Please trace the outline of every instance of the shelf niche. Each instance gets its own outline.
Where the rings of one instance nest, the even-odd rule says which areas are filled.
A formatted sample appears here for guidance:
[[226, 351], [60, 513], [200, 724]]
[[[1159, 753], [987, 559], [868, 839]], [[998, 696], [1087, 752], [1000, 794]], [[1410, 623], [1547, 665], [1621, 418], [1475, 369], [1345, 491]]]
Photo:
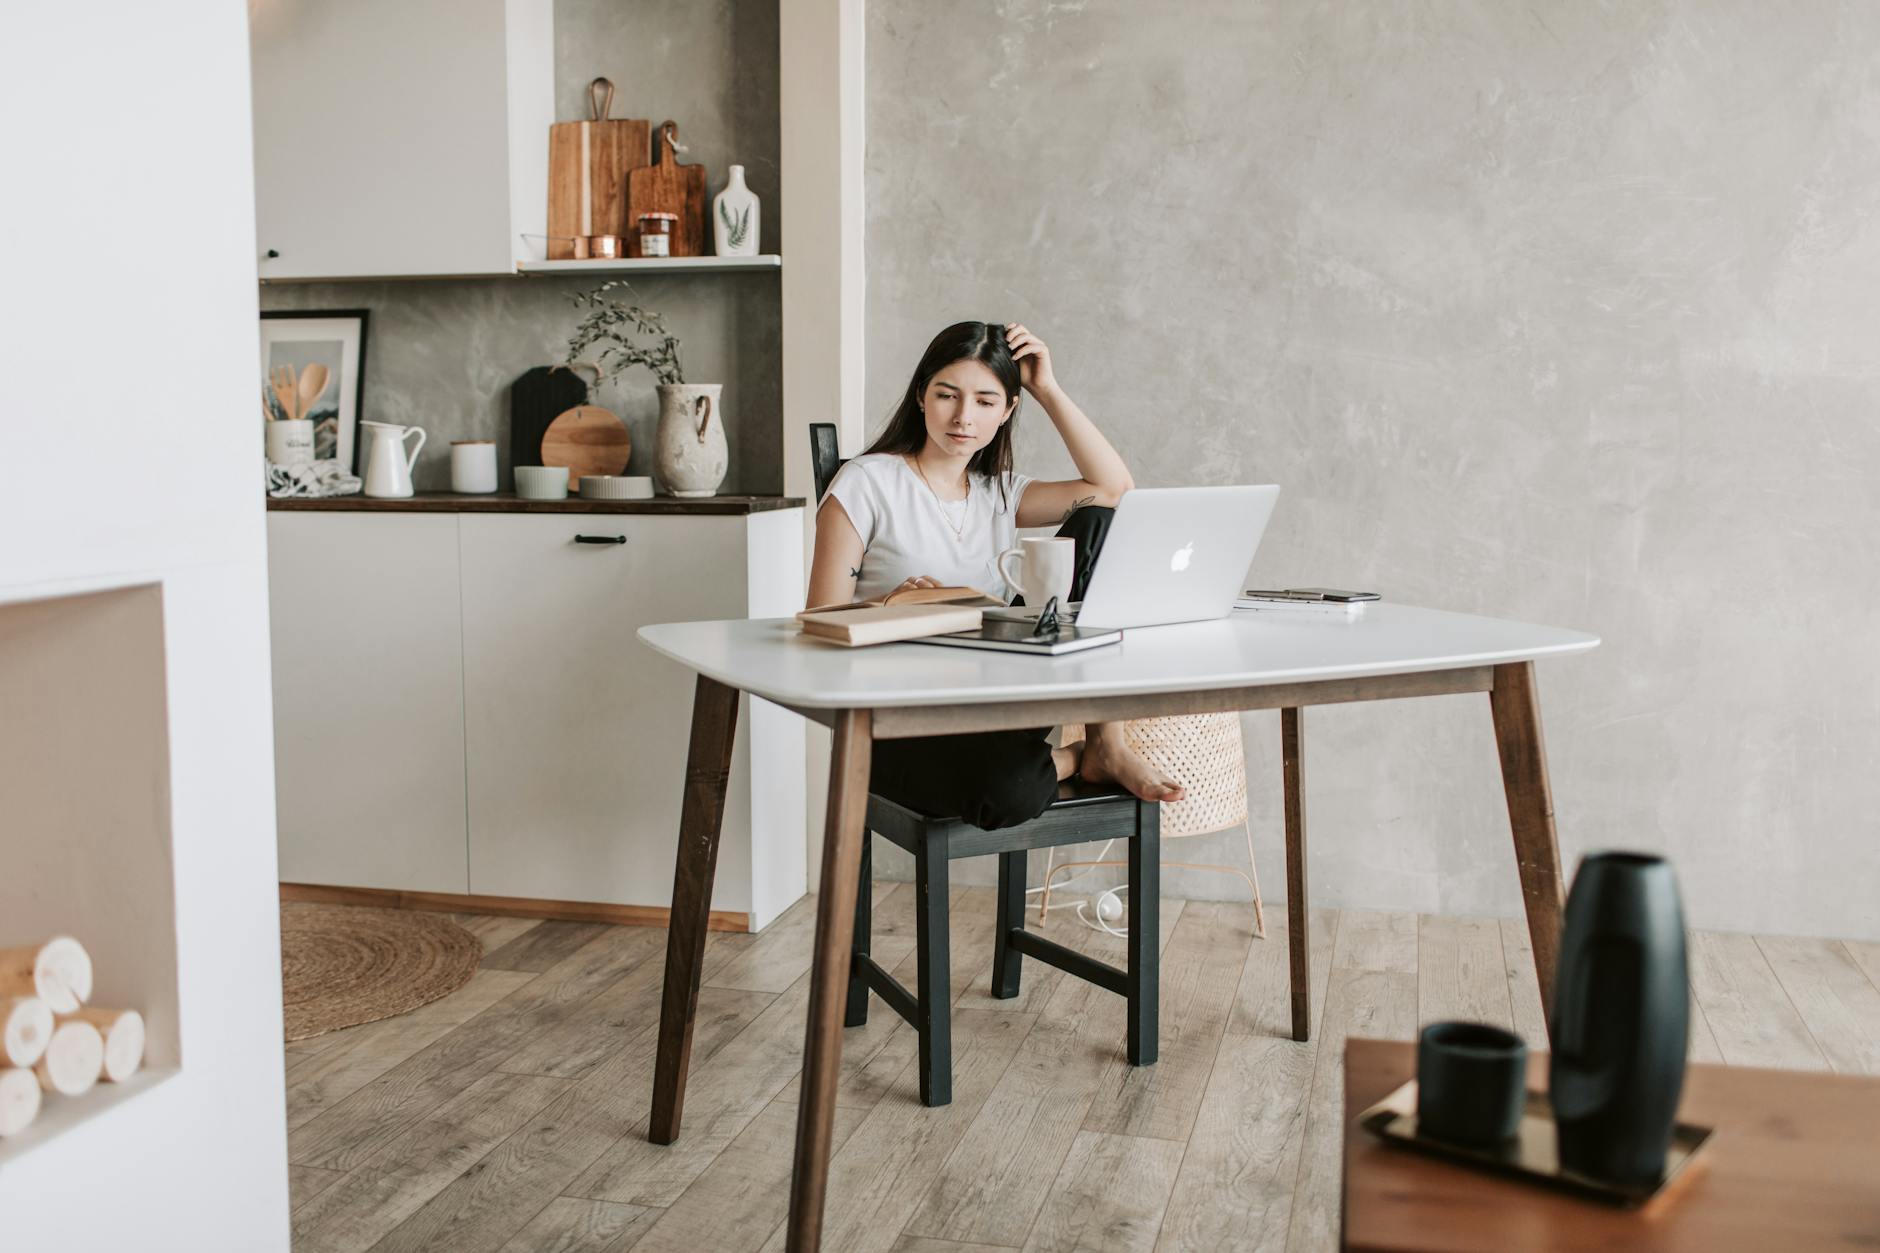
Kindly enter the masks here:
[[166, 671], [162, 592], [156, 584], [93, 593], [0, 604], [0, 830], [0, 945], [31, 944], [57, 934], [71, 934], [86, 946], [94, 965], [93, 1005], [140, 1009], [148, 1027], [143, 1071], [124, 1084], [102, 1082], [81, 1098], [45, 1093], [38, 1117], [26, 1130], [0, 1141], [0, 1167], [65, 1129], [104, 1114], [177, 1072], [180, 1062]]

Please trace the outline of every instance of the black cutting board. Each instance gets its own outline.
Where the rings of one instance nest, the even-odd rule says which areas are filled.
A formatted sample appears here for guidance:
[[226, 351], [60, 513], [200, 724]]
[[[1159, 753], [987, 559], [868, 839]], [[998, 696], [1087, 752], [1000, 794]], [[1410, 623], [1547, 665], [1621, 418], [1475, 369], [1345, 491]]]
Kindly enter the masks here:
[[578, 371], [563, 367], [542, 366], [528, 370], [513, 382], [511, 392], [511, 467], [543, 465], [541, 452], [543, 437], [551, 423], [561, 414], [588, 401], [588, 381]]

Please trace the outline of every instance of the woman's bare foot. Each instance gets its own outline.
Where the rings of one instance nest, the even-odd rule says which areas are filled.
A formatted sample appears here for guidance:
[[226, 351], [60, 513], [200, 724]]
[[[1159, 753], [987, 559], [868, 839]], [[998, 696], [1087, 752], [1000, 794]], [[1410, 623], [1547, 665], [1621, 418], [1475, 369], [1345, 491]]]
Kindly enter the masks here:
[[1123, 738], [1121, 724], [1091, 724], [1087, 729], [1080, 775], [1084, 781], [1095, 784], [1117, 784], [1144, 801], [1174, 802], [1183, 798], [1186, 790], [1180, 782], [1163, 776], [1129, 746]]

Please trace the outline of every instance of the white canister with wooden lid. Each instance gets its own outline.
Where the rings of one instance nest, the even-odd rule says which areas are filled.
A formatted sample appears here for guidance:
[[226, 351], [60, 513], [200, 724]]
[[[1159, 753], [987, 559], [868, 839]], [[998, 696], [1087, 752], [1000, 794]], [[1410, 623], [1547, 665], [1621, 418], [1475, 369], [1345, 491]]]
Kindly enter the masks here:
[[491, 440], [452, 441], [450, 451], [452, 491], [464, 494], [485, 494], [497, 491], [497, 468], [495, 442]]

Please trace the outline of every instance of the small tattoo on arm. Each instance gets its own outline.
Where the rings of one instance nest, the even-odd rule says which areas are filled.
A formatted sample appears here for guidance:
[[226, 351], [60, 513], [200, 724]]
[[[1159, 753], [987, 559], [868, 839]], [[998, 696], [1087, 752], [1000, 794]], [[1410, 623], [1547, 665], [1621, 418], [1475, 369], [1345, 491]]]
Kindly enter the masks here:
[[1067, 522], [1078, 509], [1093, 504], [1096, 498], [1093, 494], [1074, 501], [1066, 511], [1060, 520], [1060, 524]]
[[850, 570], [850, 576], [859, 579], [861, 572], [860, 567], [852, 567]]

